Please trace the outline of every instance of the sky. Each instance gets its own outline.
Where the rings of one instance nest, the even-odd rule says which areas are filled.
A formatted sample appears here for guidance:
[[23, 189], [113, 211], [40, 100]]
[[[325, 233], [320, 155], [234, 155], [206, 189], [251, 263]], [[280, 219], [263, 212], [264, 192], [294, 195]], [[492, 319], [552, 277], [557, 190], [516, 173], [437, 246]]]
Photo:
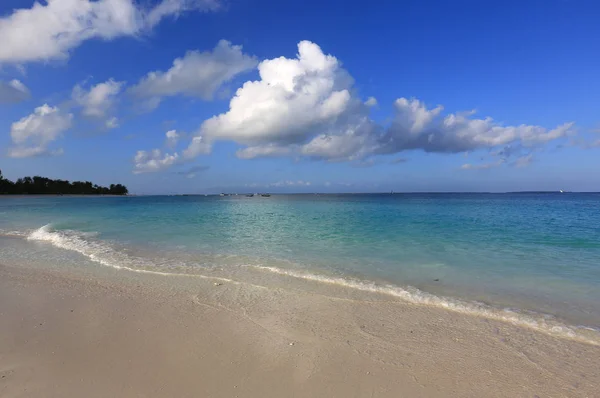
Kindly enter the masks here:
[[376, 192], [565, 190], [600, 192], [600, 3], [592, 0], [434, 0], [376, 1], [308, 0], [300, 2], [273, 0], [1, 0], [0, 11], [0, 170], [10, 180], [30, 174], [102, 184], [123, 183], [135, 194], [251, 192]]

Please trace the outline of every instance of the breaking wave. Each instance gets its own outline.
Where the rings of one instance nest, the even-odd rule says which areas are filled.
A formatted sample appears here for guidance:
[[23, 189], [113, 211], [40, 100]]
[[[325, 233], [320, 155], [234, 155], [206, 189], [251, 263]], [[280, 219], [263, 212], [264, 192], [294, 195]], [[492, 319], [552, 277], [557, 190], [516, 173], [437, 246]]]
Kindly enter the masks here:
[[[571, 339], [586, 343], [600, 346], [600, 332], [595, 329], [579, 326], [570, 326], [546, 317], [527, 314], [510, 309], [500, 309], [484, 304], [459, 300], [435, 295], [410, 287], [405, 288], [390, 284], [383, 284], [351, 278], [330, 276], [269, 266], [240, 264], [239, 266], [251, 268], [259, 271], [326, 284], [394, 297], [410, 303], [444, 309], [459, 313], [478, 316], [509, 323], [541, 332], [552, 336]], [[77, 231], [58, 231], [53, 229], [51, 225], [46, 225], [30, 233], [25, 237], [31, 241], [41, 241], [49, 243], [59, 248], [77, 252], [100, 264], [117, 269], [135, 272], [169, 276], [187, 276], [218, 280], [238, 284], [244, 283], [232, 279], [214, 276], [207, 276], [195, 273], [191, 274], [159, 271], [146, 269], [149, 265], [147, 260], [126, 254], [115, 249], [107, 244], [89, 239], [90, 235]]]

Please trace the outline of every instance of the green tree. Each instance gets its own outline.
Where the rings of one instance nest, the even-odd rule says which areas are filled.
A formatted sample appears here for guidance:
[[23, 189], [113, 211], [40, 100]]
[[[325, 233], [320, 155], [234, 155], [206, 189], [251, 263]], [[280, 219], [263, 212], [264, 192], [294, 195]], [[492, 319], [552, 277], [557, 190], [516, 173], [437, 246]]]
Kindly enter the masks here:
[[44, 177], [39, 176], [18, 178], [15, 183], [3, 177], [0, 169], [0, 194], [35, 194], [39, 195], [48, 194], [66, 194], [89, 195], [104, 195], [108, 194], [115, 195], [128, 195], [128, 190], [123, 184], [112, 184], [108, 187], [100, 186], [89, 181], [76, 181], [71, 183], [67, 180], [54, 180]]

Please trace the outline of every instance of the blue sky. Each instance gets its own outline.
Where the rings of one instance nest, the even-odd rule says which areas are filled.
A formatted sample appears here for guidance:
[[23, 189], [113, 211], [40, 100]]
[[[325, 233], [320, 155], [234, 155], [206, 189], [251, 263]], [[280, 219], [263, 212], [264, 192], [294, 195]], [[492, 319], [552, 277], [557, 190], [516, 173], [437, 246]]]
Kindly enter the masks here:
[[0, 168], [9, 179], [27, 175], [90, 180], [100, 184], [123, 183], [134, 193], [198, 193], [228, 191], [316, 192], [423, 191], [600, 190], [600, 105], [599, 6], [595, 1], [384, 1], [369, 3], [343, 1], [203, 0], [174, 0], [135, 2], [128, 0], [53, 0], [34, 7], [32, 1], [4, 0], [0, 6], [0, 147]]

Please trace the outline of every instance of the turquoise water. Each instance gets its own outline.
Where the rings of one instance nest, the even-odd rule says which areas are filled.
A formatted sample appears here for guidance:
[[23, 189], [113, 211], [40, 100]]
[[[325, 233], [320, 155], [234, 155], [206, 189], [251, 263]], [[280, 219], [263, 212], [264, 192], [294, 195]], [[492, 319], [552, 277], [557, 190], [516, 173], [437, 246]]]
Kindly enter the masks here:
[[[600, 326], [600, 194], [421, 194], [335, 195], [276, 195], [269, 197], [219, 196], [95, 197], [0, 197], [0, 234], [25, 240], [36, 247], [35, 256], [45, 246], [81, 253], [101, 265], [169, 271], [252, 266], [265, 272], [289, 273], [338, 281], [360, 281], [398, 287], [471, 302], [482, 302], [500, 309], [511, 308], [517, 311], [533, 311], [547, 317], [555, 317], [575, 325]], [[8, 250], [10, 239], [0, 240], [0, 257], [15, 256], [15, 250]]]

